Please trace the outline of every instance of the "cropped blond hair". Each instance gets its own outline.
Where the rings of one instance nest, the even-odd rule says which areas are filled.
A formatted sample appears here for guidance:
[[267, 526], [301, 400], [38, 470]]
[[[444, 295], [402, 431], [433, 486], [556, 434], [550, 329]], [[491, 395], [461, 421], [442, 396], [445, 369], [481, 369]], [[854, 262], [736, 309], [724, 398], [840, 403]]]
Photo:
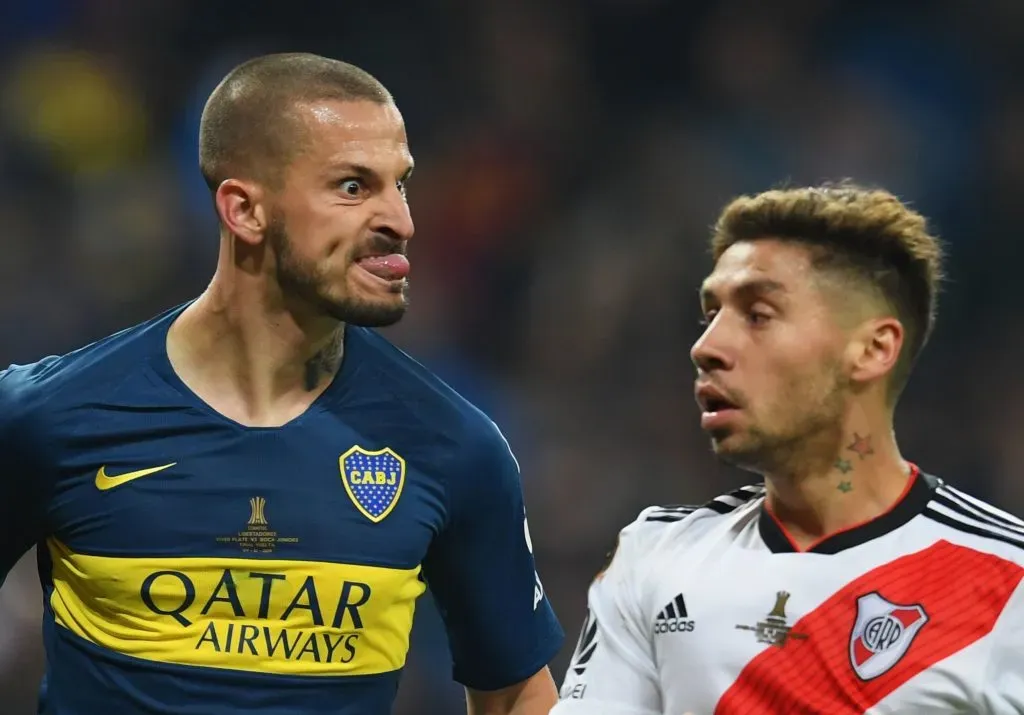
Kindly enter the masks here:
[[905, 330], [904, 345], [891, 377], [890, 392], [894, 399], [905, 385], [913, 365], [931, 334], [936, 320], [939, 287], [943, 278], [942, 266], [943, 254], [941, 242], [930, 233], [925, 217], [910, 208], [888, 191], [843, 182], [812, 187], [772, 190], [753, 196], [740, 196], [727, 205], [715, 225], [711, 245], [715, 261], [735, 242], [776, 239], [800, 242], [812, 248], [812, 262], [816, 269], [838, 273], [881, 295]]

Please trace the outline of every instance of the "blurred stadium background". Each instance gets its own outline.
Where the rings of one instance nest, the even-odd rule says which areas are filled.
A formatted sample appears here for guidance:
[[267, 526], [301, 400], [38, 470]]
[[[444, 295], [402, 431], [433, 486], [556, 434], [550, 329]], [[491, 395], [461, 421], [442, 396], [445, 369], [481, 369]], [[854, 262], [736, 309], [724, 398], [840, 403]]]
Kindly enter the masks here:
[[[406, 118], [418, 165], [409, 196], [419, 231], [411, 246], [414, 306], [406, 320], [388, 334], [483, 407], [504, 427], [523, 466], [532, 534], [543, 579], [568, 636], [553, 670], [560, 683], [584, 610], [586, 587], [619, 528], [648, 503], [702, 501], [749, 478], [716, 465], [698, 428], [687, 349], [698, 333], [695, 288], [710, 265], [704, 245], [717, 210], [736, 193], [844, 177], [885, 185], [928, 215], [950, 250], [950, 272], [937, 333], [901, 406], [897, 424], [904, 453], [928, 470], [1018, 513], [1024, 512], [1024, 377], [1024, 285], [1018, 282], [1024, 257], [1024, 4], [1017, 0], [907, 2], [876, 0], [446, 0], [328, 3], [155, 0], [11, 0], [0, 9], [0, 363], [23, 362], [76, 347], [189, 298], [205, 287], [217, 249], [212, 209], [196, 167], [196, 125], [204, 98], [227, 69], [251, 55], [301, 49], [355, 62], [375, 74], [392, 90]], [[41, 601], [33, 561], [27, 557], [0, 592], [0, 714], [33, 714], [42, 661], [38, 623]], [[428, 606], [416, 628], [399, 714], [458, 713], [461, 691], [450, 683], [445, 637]]]

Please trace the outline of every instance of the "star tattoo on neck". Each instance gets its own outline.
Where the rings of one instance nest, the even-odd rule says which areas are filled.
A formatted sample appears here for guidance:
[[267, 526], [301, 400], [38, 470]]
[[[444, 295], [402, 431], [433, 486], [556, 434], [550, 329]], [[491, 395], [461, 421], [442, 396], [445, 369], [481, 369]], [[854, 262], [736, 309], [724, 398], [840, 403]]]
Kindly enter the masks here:
[[852, 485], [850, 481], [841, 481], [838, 485], [838, 490], [845, 493], [849, 492], [853, 489]]
[[862, 460], [875, 453], [871, 444], [871, 435], [860, 436], [855, 432], [853, 436], [855, 440], [845, 448], [855, 453]]
[[853, 469], [852, 464], [849, 460], [844, 459], [840, 457], [837, 460], [834, 466], [843, 474], [847, 474], [849, 472]]

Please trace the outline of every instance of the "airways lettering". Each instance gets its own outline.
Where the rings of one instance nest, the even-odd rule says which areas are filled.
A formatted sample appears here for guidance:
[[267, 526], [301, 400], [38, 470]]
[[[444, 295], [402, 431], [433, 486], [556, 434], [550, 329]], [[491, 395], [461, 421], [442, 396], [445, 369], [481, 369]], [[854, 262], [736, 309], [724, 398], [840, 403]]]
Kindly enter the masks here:
[[229, 653], [295, 660], [307, 660], [318, 663], [332, 662], [337, 663], [349, 663], [356, 657], [356, 644], [360, 637], [359, 633], [337, 634], [322, 632], [292, 631], [282, 628], [259, 627], [254, 625], [210, 622], [196, 644], [195, 650], [208, 649], [218, 653]]

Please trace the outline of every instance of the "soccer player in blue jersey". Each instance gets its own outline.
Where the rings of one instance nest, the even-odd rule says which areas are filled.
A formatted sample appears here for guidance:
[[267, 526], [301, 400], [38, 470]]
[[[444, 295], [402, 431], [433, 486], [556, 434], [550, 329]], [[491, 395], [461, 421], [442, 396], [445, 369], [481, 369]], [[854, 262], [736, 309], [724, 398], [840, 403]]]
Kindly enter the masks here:
[[548, 712], [557, 696], [547, 665], [562, 644], [562, 633], [536, 574], [516, 460], [495, 424], [436, 377], [371, 329], [397, 322], [406, 310], [407, 244], [414, 231], [405, 191], [413, 166], [401, 115], [388, 91], [373, 77], [352, 65], [304, 53], [255, 58], [232, 71], [210, 96], [201, 120], [199, 161], [220, 219], [220, 253], [213, 281], [199, 297], [151, 320], [64, 356], [6, 369], [0, 380], [0, 578], [35, 543], [44, 593], [47, 672], [40, 705], [48, 715], [160, 714], [361, 715], [389, 713], [405, 661], [415, 603], [429, 585], [449, 631], [454, 678], [467, 687], [469, 713], [537, 715]]

